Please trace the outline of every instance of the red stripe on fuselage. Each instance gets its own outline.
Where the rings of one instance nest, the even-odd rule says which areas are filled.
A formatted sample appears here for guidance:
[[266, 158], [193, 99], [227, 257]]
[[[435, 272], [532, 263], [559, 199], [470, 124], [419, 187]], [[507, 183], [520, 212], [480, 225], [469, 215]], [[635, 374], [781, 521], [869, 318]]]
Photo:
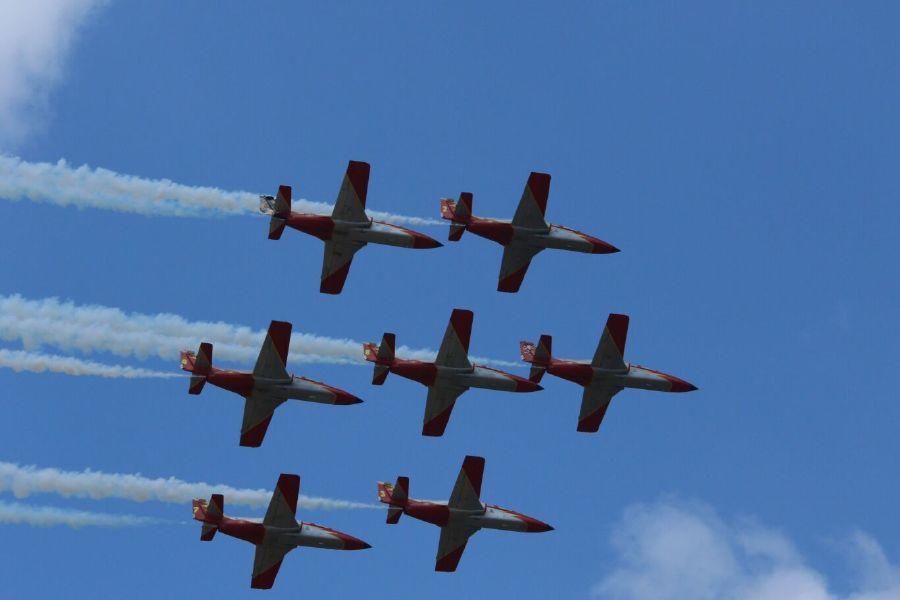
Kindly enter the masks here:
[[331, 239], [334, 229], [334, 221], [330, 216], [299, 213], [292, 213], [286, 219], [287, 226], [318, 238], [324, 241]]
[[223, 517], [216, 525], [222, 533], [254, 544], [258, 544], [262, 543], [265, 537], [265, 527], [262, 523], [258, 523], [239, 519], [235, 519], [228, 517]]
[[254, 376], [248, 373], [226, 370], [212, 369], [207, 377], [208, 382], [217, 387], [245, 396], [249, 395], [254, 388]]
[[426, 386], [433, 386], [437, 378], [437, 367], [432, 363], [413, 360], [395, 359], [390, 366], [390, 371], [395, 374], [400, 376], [420, 383]]
[[449, 523], [450, 515], [450, 511], [448, 506], [415, 500], [409, 500], [403, 508], [406, 514], [416, 519], [442, 527]]
[[562, 361], [553, 359], [547, 369], [550, 374], [586, 387], [591, 383], [593, 376], [593, 369], [590, 364], [571, 361]]
[[468, 231], [477, 235], [496, 242], [504, 246], [508, 245], [512, 241], [514, 234], [514, 229], [511, 223], [476, 217], [471, 217], [467, 225]]

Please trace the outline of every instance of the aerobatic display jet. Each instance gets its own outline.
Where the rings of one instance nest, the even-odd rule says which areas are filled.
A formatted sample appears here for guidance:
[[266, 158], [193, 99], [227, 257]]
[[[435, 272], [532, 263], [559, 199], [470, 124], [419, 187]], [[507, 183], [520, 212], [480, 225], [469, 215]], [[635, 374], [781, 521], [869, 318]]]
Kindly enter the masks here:
[[380, 344], [368, 343], [363, 345], [364, 355], [367, 361], [374, 362], [373, 385], [382, 385], [390, 372], [427, 386], [428, 390], [422, 434], [426, 436], [443, 436], [457, 397], [470, 388], [480, 388], [513, 392], [530, 392], [542, 389], [536, 382], [492, 368], [480, 365], [473, 365], [469, 360], [468, 351], [473, 318], [473, 314], [470, 310], [454, 309], [436, 358], [434, 362], [395, 358], [395, 333], [385, 333]]
[[397, 524], [402, 514], [439, 526], [441, 530], [436, 558], [435, 571], [452, 572], [456, 570], [469, 538], [480, 529], [495, 529], [522, 532], [545, 532], [553, 530], [551, 526], [536, 519], [508, 509], [482, 503], [480, 499], [483, 472], [485, 463], [484, 457], [466, 456], [448, 502], [416, 500], [409, 497], [409, 478], [399, 476], [394, 485], [383, 482], [378, 483], [379, 500], [388, 505], [387, 524]]
[[222, 494], [213, 494], [210, 500], [196, 499], [192, 502], [193, 518], [202, 523], [200, 540], [211, 541], [217, 532], [252, 543], [256, 546], [251, 581], [251, 588], [268, 589], [272, 587], [284, 557], [289, 551], [301, 546], [317, 548], [341, 550], [358, 550], [371, 548], [366, 542], [341, 532], [311, 523], [297, 521], [295, 516], [300, 488], [300, 476], [292, 474], [281, 474], [266, 513], [262, 521], [229, 517], [224, 515], [224, 502]]
[[276, 196], [260, 196], [260, 211], [271, 216], [268, 239], [276, 240], [280, 238], [286, 226], [319, 238], [325, 242], [320, 292], [330, 294], [339, 294], [343, 287], [355, 253], [369, 243], [420, 249], [441, 247], [441, 243], [426, 235], [399, 226], [370, 219], [365, 212], [370, 165], [364, 162], [350, 161], [331, 216], [291, 212], [291, 186], [281, 185]]
[[240, 446], [257, 447], [261, 445], [275, 409], [286, 400], [293, 399], [319, 403], [341, 405], [357, 404], [363, 401], [343, 390], [310, 379], [289, 374], [286, 369], [292, 325], [288, 322], [272, 321], [252, 373], [214, 368], [212, 364], [213, 356], [213, 345], [206, 342], [202, 343], [197, 353], [181, 351], [181, 368], [191, 373], [189, 394], [200, 394], [206, 382], [245, 397], [245, 404], [240, 439]]
[[624, 361], [624, 353], [629, 321], [628, 315], [610, 314], [593, 358], [590, 362], [554, 358], [551, 352], [552, 338], [548, 335], [542, 335], [537, 345], [527, 341], [520, 342], [520, 350], [523, 361], [531, 364], [530, 381], [540, 382], [545, 372], [576, 383], [584, 387], [577, 430], [583, 432], [594, 432], [598, 430], [613, 396], [625, 388], [635, 388], [667, 392], [686, 392], [697, 390], [695, 386], [677, 377]]
[[544, 216], [549, 194], [551, 175], [543, 173], [531, 172], [512, 221], [491, 218], [477, 217], [472, 214], [473, 193], [462, 192], [458, 202], [450, 199], [441, 199], [440, 204], [442, 218], [451, 221], [449, 241], [459, 241], [466, 230], [504, 246], [497, 291], [513, 293], [518, 291], [533, 257], [544, 249], [559, 249], [594, 254], [605, 254], [619, 252], [617, 248], [603, 241], [578, 231], [559, 225], [546, 223]]

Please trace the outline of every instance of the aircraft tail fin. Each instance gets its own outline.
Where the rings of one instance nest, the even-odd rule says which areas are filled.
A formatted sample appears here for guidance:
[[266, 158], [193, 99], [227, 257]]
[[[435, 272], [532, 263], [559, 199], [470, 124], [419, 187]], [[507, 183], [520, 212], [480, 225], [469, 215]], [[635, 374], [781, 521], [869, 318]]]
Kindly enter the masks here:
[[396, 524], [399, 520], [408, 501], [409, 479], [401, 476], [397, 478], [395, 485], [384, 482], [378, 482], [379, 499], [382, 503], [389, 504], [386, 522], [389, 524]]
[[372, 383], [375, 385], [382, 385], [385, 381], [390, 371], [390, 367], [394, 360], [395, 346], [395, 333], [384, 333], [381, 344], [377, 346], [373, 343], [368, 343], [364, 344], [364, 353], [367, 361], [375, 363]]
[[447, 199], [441, 199], [441, 217], [451, 221], [450, 230], [448, 238], [451, 241], [459, 241], [465, 231], [472, 214], [473, 194], [469, 192], [462, 192], [458, 201]]
[[552, 337], [548, 335], [542, 335], [537, 345], [531, 342], [525, 341], [520, 342], [520, 352], [522, 360], [531, 364], [531, 368], [529, 378], [532, 382], [539, 383], [552, 360]]
[[291, 204], [292, 188], [289, 186], [281, 185], [276, 196], [260, 196], [260, 212], [271, 215], [268, 238], [276, 240], [280, 238], [284, 230], [286, 223], [291, 211]]
[[181, 351], [181, 366], [183, 370], [192, 373], [189, 385], [189, 393], [195, 395], [201, 392], [212, 367], [212, 363], [213, 347], [211, 343], [205, 342], [201, 344], [197, 353], [186, 351]]
[[192, 503], [193, 514], [193, 518], [202, 523], [201, 536], [201, 541], [211, 541], [218, 530], [218, 525], [223, 516], [223, 506], [224, 502], [222, 494], [213, 494], [209, 501], [202, 499], [194, 499]]

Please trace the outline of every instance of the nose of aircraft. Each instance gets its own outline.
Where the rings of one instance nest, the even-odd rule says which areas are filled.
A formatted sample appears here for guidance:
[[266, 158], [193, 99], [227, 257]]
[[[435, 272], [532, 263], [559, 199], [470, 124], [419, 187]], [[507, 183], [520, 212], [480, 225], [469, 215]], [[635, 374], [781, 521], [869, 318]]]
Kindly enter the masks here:
[[417, 233], [414, 236], [414, 242], [413, 247], [417, 249], [429, 249], [433, 248], [442, 247], [443, 244], [432, 238], [426, 235]]
[[544, 388], [540, 385], [527, 379], [516, 376], [514, 376], [516, 384], [515, 392], [530, 392], [539, 391]]
[[363, 400], [347, 392], [340, 390], [334, 389], [335, 397], [335, 405], [348, 405], [362, 403]]
[[592, 253], [597, 254], [601, 254], [616, 253], [621, 251], [618, 248], [608, 243], [603, 241], [596, 238], [591, 238], [592, 249]]
[[361, 550], [371, 548], [371, 545], [359, 539], [349, 535], [341, 533], [339, 536], [344, 543], [344, 550]]
[[526, 520], [527, 528], [527, 532], [545, 532], [555, 530], [552, 526], [536, 519], [527, 516]]
[[669, 375], [667, 378], [671, 383], [671, 392], [688, 392], [697, 390], [698, 388], [692, 384], [680, 378]]

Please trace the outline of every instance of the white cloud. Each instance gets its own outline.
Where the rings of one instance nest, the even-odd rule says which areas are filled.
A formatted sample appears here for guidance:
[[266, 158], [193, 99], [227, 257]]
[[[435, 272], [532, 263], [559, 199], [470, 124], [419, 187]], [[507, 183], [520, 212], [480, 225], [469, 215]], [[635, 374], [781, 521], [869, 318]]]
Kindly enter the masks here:
[[61, 77], [66, 56], [78, 30], [95, 8], [106, 3], [102, 0], [0, 0], [0, 101], [0, 144], [15, 143], [28, 133], [45, 110], [48, 93]]
[[743, 519], [729, 524], [706, 505], [666, 501], [629, 507], [611, 539], [617, 556], [616, 562], [592, 591], [592, 597], [604, 600], [779, 600], [900, 600], [900, 566], [891, 564], [878, 542], [866, 534], [857, 531], [843, 546], [858, 574], [855, 590], [842, 594], [830, 588], [826, 575], [806, 563], [791, 540], [779, 531]]

